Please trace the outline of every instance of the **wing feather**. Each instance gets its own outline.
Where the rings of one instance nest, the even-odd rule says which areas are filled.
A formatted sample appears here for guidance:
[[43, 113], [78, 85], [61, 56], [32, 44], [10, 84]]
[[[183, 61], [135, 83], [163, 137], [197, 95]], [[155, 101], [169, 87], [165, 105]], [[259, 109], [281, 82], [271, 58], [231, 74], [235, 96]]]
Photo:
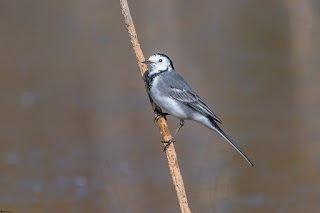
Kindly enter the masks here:
[[190, 90], [182, 89], [175, 88], [175, 87], [171, 85], [171, 89], [169, 93], [169, 95], [173, 98], [186, 105], [194, 109], [195, 110], [199, 113], [205, 116], [210, 116], [214, 118], [217, 122], [222, 123], [220, 119], [212, 112], [198, 95], [194, 92]]

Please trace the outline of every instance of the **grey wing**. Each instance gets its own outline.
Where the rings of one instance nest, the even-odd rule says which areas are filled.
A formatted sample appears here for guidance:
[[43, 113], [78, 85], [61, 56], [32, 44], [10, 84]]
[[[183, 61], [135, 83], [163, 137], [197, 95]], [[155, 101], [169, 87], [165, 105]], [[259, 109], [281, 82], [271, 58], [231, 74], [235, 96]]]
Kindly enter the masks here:
[[188, 89], [189, 86], [185, 87], [187, 88], [179, 89], [172, 85], [170, 85], [171, 88], [169, 94], [171, 97], [188, 106], [192, 108], [199, 113], [205, 116], [212, 116], [217, 122], [222, 123], [220, 119], [216, 116], [214, 114], [206, 105], [200, 97], [194, 92], [190, 89]]

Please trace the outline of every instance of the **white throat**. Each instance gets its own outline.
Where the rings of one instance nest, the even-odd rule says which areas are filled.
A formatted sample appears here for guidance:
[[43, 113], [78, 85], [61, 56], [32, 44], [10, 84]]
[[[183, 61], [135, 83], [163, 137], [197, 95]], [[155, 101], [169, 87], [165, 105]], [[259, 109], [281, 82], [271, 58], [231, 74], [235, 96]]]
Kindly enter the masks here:
[[172, 67], [170, 66], [151, 66], [151, 71], [150, 69], [149, 75], [157, 74], [158, 73], [172, 71]]

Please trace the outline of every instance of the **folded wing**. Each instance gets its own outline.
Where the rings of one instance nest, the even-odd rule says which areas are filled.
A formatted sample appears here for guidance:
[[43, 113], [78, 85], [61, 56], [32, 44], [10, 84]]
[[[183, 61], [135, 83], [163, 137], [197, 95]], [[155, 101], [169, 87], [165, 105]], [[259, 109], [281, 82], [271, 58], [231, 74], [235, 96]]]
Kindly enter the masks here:
[[216, 116], [214, 114], [206, 105], [200, 97], [194, 92], [190, 90], [184, 89], [180, 89], [175, 87], [171, 85], [171, 89], [169, 93], [169, 95], [173, 98], [186, 105], [192, 108], [199, 113], [205, 116], [209, 116], [213, 118], [217, 121], [217, 122], [222, 123], [220, 119]]

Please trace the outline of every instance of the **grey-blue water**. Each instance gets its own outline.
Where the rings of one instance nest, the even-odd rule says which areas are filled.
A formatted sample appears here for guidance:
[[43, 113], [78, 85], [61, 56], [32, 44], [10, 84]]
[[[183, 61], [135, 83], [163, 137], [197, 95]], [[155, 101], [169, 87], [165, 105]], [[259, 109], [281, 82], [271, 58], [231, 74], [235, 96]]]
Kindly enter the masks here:
[[[0, 1], [0, 8], [0, 192], [0, 210], [12, 213], [61, 212], [160, 213], [180, 211], [165, 157], [158, 128], [153, 122], [153, 115], [121, 15], [119, 1]], [[160, 51], [169, 55], [173, 61], [176, 69], [223, 122], [222, 128], [243, 150], [255, 164], [254, 168], [250, 167], [234, 149], [217, 134], [193, 122], [187, 122], [177, 137], [175, 145], [190, 207], [192, 212], [265, 212], [286, 213], [317, 212], [320, 208], [320, 157], [319, 152], [320, 88], [319, 83], [320, 77], [318, 57], [320, 53], [319, 25], [320, 3], [311, 0], [295, 1], [227, 1], [223, 0], [205, 1], [128, 1], [145, 57]], [[168, 116], [169, 128], [173, 131], [177, 128], [179, 121]]]

